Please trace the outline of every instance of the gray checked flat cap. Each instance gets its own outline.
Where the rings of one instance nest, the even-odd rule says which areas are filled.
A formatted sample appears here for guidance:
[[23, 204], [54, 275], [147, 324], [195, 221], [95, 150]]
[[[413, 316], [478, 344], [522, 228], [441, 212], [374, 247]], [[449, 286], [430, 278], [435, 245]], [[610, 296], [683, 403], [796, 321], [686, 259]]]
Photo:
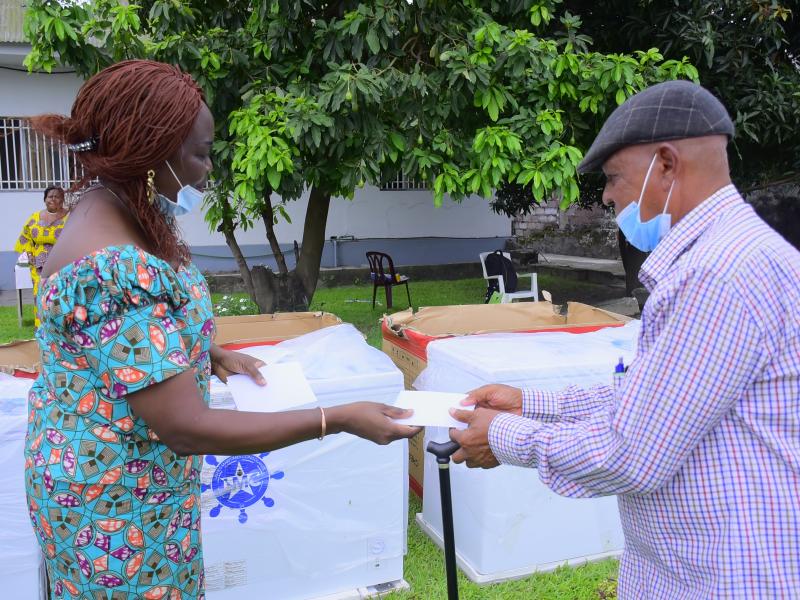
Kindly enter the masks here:
[[731, 139], [734, 134], [734, 126], [725, 108], [719, 100], [703, 87], [688, 81], [679, 80], [661, 83], [650, 87], [629, 98], [612, 112], [604, 124], [578, 168], [579, 173], [598, 171], [609, 158], [620, 149], [633, 145], [713, 135], [726, 135]]

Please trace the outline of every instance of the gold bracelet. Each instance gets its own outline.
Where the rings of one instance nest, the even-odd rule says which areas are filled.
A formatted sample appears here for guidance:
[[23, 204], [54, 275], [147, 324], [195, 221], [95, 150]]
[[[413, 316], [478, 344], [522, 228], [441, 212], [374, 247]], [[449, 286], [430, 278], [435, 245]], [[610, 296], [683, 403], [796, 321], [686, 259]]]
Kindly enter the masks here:
[[317, 439], [322, 441], [326, 434], [326, 420], [324, 411], [322, 407], [321, 406], [319, 407], [321, 414], [321, 433], [319, 437]]

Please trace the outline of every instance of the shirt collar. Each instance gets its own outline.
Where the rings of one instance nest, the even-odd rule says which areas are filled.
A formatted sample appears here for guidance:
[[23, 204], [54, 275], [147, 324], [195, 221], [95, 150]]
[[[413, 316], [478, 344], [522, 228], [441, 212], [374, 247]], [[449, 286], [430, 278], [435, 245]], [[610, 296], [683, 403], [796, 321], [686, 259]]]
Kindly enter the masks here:
[[732, 183], [717, 191], [701, 203], [674, 225], [665, 238], [661, 241], [642, 265], [639, 275], [641, 281], [650, 292], [659, 281], [684, 252], [688, 250], [694, 243], [711, 225], [722, 211], [733, 205], [743, 201], [737, 189]]

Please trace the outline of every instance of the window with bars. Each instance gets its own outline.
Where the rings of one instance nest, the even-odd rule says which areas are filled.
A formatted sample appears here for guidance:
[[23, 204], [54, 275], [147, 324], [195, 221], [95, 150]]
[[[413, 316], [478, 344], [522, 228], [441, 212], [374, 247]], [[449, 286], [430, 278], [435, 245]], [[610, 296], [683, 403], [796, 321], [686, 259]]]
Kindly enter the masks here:
[[26, 119], [14, 117], [0, 117], [0, 191], [11, 191], [42, 190], [51, 185], [59, 185], [66, 188], [82, 175], [82, 167], [73, 153], [69, 152], [65, 145], [53, 141], [32, 129]]
[[424, 191], [429, 189], [427, 183], [421, 180], [409, 179], [402, 171], [389, 178], [385, 178], [380, 187], [380, 191]]

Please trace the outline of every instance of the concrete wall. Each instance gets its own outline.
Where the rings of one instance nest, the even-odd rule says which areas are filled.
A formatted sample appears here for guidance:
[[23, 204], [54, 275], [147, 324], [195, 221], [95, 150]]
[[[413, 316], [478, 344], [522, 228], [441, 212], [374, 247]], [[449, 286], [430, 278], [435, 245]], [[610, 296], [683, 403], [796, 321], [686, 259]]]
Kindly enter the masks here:
[[515, 245], [520, 248], [535, 250], [545, 254], [549, 253], [615, 259], [619, 258], [616, 224], [612, 213], [596, 205], [587, 209], [574, 206], [565, 211], [559, 210], [557, 201], [551, 201], [533, 209], [528, 215], [518, 215], [513, 219], [512, 230]]
[[[337, 198], [332, 200], [326, 232], [326, 242], [321, 263], [323, 267], [366, 265], [365, 251], [370, 250], [384, 251], [392, 255], [396, 265], [432, 265], [476, 261], [480, 252], [503, 248], [511, 233], [510, 219], [491, 213], [488, 202], [478, 197], [471, 197], [458, 204], [446, 198], [442, 208], [434, 208], [431, 194], [427, 192], [382, 192], [374, 187], [358, 191], [353, 201]], [[0, 223], [0, 289], [13, 289], [13, 266], [16, 260], [13, 245], [26, 218], [42, 206], [42, 192], [0, 191], [0, 203], [5, 208], [4, 217]], [[183, 236], [192, 248], [195, 261], [201, 269], [212, 272], [233, 271], [237, 268], [221, 233], [210, 232], [201, 211], [180, 218], [179, 223]], [[293, 240], [302, 243], [302, 231], [307, 197], [286, 205], [293, 223], [281, 222], [275, 229], [290, 268], [294, 265]], [[250, 265], [263, 264], [275, 268], [276, 264], [266, 240], [263, 222], [259, 221], [252, 230], [237, 232], [237, 238]], [[355, 239], [333, 242], [330, 237], [348, 235]]]
[[[325, 237], [348, 235], [363, 238], [448, 237], [506, 237], [511, 235], [511, 219], [492, 212], [487, 201], [473, 195], [456, 204], [446, 196], [441, 208], [435, 208], [431, 192], [417, 191], [384, 191], [368, 186], [357, 191], [353, 200], [332, 198]], [[304, 194], [299, 200], [285, 204], [292, 223], [281, 220], [276, 227], [276, 234], [280, 242], [291, 244], [293, 240], [301, 241], [308, 196]], [[179, 219], [179, 224], [188, 242], [192, 244], [206, 240], [205, 244], [224, 245], [224, 238], [220, 233], [210, 232], [199, 211]], [[236, 233], [239, 244], [265, 243], [265, 228], [260, 220], [252, 230]]]
[[764, 220], [796, 248], [800, 249], [800, 204], [800, 184], [787, 184], [774, 186], [765, 189], [752, 192], [746, 196], [747, 200]]
[[518, 215], [513, 220], [511, 233], [515, 236], [523, 236], [532, 232], [550, 230], [571, 230], [611, 226], [614, 222], [614, 217], [612, 212], [605, 210], [599, 206], [593, 206], [589, 208], [583, 208], [575, 206], [571, 207], [565, 211], [560, 211], [557, 201], [553, 200], [536, 207], [528, 215]]
[[0, 67], [0, 116], [7, 117], [30, 116], [50, 112], [69, 114], [73, 101], [82, 81], [73, 74], [68, 73], [42, 74], [30, 74]]
[[[511, 238], [507, 236], [476, 238], [362, 238], [354, 240], [326, 241], [321, 260], [321, 268], [367, 266], [366, 251], [385, 252], [391, 256], [396, 266], [415, 265], [441, 265], [473, 262], [478, 263], [480, 253], [504, 248]], [[202, 271], [214, 273], [237, 271], [236, 266], [228, 251], [227, 246], [214, 246], [192, 245], [193, 260]], [[241, 247], [250, 266], [265, 265], [275, 270], [278, 266], [268, 245], [248, 244]], [[292, 245], [280, 244], [288, 266], [291, 270], [296, 265]]]
[[[434, 207], [431, 192], [415, 191], [401, 192], [380, 190], [369, 186], [356, 192], [353, 200], [338, 198], [332, 199], [325, 235], [327, 241], [322, 260], [322, 267], [366, 265], [364, 253], [368, 250], [384, 251], [391, 254], [396, 264], [444, 264], [475, 260], [479, 252], [503, 246], [511, 234], [511, 219], [491, 212], [487, 201], [473, 195], [456, 204], [446, 197], [441, 208]], [[181, 217], [179, 223], [185, 238], [192, 247], [195, 260], [201, 267], [210, 271], [236, 270], [222, 234], [210, 232], [201, 212]], [[287, 203], [286, 207], [292, 222], [280, 221], [276, 228], [276, 234], [291, 266], [295, 263], [292, 250], [295, 239], [301, 245], [304, 219], [308, 198], [307, 194], [296, 201]], [[271, 251], [267, 245], [263, 222], [259, 220], [251, 230], [237, 232], [237, 238], [249, 263], [275, 266]], [[353, 240], [331, 241], [333, 236], [353, 236]]]
[[[511, 219], [491, 213], [488, 202], [478, 197], [469, 197], [459, 204], [446, 198], [442, 208], [435, 208], [430, 192], [382, 192], [374, 187], [358, 191], [353, 201], [337, 198], [332, 200], [326, 232], [326, 240], [321, 267], [361, 266], [366, 264], [365, 251], [374, 250], [390, 253], [396, 265], [433, 265], [477, 261], [478, 253], [504, 247], [511, 234]], [[4, 207], [3, 218], [0, 222], [0, 289], [13, 289], [13, 267], [17, 257], [12, 248], [23, 223], [30, 214], [42, 207], [42, 192], [0, 191], [0, 204]], [[201, 211], [180, 218], [179, 223], [183, 236], [192, 248], [194, 260], [202, 270], [212, 272], [233, 271], [237, 268], [221, 233], [210, 231]], [[302, 232], [307, 196], [286, 206], [293, 223], [282, 221], [275, 229], [290, 268], [294, 265], [293, 240], [302, 243]], [[266, 240], [263, 222], [259, 221], [252, 230], [237, 232], [237, 238], [250, 265], [264, 264], [276, 269], [276, 264]], [[355, 238], [334, 242], [329, 238], [344, 235]]]
[[[353, 200], [333, 198], [326, 229], [326, 243], [321, 266], [359, 266], [366, 263], [365, 250], [380, 250], [391, 253], [397, 265], [455, 263], [476, 260], [479, 252], [503, 247], [511, 235], [511, 219], [492, 213], [486, 200], [472, 196], [457, 204], [446, 197], [441, 208], [434, 208], [431, 192], [421, 191], [382, 191], [371, 186], [357, 191]], [[49, 112], [68, 114], [81, 82], [74, 74], [31, 74], [0, 68], [0, 117], [28, 116]], [[0, 290], [13, 288], [14, 243], [25, 220], [31, 213], [43, 207], [42, 191], [0, 191], [0, 204], [3, 217], [0, 223]], [[221, 233], [211, 232], [200, 211], [180, 219], [180, 225], [185, 239], [193, 249], [197, 263], [206, 271], [234, 271], [236, 267]], [[308, 199], [307, 194], [300, 199], [285, 205], [293, 223], [281, 221], [275, 230], [279, 240], [288, 253], [288, 263], [293, 264], [292, 241], [302, 242], [303, 222]], [[266, 242], [264, 224], [259, 221], [252, 230], [237, 232], [237, 238], [251, 264], [276, 265]], [[15, 64], [20, 67], [24, 48], [0, 44], [0, 64]], [[331, 236], [354, 236], [353, 240], [337, 243], [335, 251]]]

